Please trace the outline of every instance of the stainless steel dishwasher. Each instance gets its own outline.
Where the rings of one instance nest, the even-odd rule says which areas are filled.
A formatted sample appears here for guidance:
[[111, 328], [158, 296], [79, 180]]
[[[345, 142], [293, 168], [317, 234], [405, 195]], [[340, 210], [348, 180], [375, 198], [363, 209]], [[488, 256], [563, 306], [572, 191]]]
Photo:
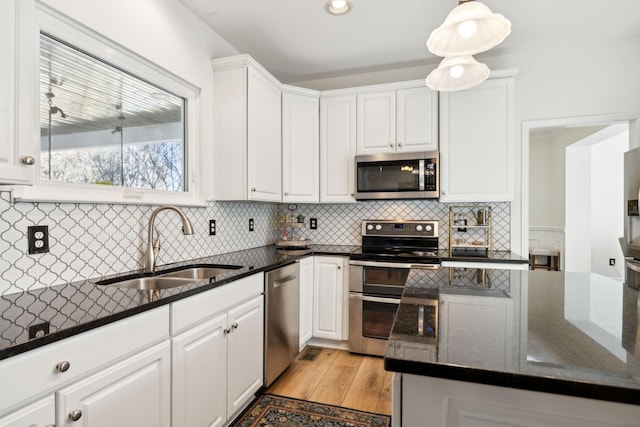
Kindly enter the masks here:
[[264, 383], [267, 388], [293, 361], [299, 352], [299, 263], [295, 262], [268, 272], [265, 278], [265, 326]]

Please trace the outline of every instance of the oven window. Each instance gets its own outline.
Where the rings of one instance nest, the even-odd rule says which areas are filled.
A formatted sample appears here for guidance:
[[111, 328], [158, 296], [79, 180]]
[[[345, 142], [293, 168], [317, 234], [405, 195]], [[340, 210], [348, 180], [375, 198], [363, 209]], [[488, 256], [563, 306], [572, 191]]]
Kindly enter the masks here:
[[388, 339], [389, 337], [398, 305], [393, 303], [385, 303], [365, 301], [363, 303], [363, 318], [362, 335], [369, 338]]
[[404, 287], [409, 273], [409, 269], [403, 268], [394, 268], [372, 267], [364, 267], [364, 284], [372, 284]]
[[358, 192], [387, 192], [410, 191], [420, 191], [419, 160], [408, 160], [403, 161], [368, 162], [357, 164], [357, 188]]

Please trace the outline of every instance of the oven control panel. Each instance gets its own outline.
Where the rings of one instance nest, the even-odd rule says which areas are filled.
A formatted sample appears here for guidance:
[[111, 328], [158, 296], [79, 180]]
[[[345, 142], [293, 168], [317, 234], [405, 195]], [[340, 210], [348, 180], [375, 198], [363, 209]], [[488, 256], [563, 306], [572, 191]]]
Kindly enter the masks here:
[[361, 232], [362, 236], [416, 237], [438, 237], [438, 221], [427, 220], [362, 220]]

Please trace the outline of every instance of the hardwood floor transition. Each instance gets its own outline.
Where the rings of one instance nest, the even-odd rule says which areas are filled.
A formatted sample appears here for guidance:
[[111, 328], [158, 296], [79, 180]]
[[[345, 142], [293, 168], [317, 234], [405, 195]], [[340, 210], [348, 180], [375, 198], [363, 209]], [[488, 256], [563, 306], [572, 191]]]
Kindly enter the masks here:
[[300, 354], [288, 369], [268, 388], [267, 392], [295, 398], [371, 412], [391, 415], [391, 383], [392, 373], [384, 370], [382, 358], [352, 354], [348, 351], [308, 346]]

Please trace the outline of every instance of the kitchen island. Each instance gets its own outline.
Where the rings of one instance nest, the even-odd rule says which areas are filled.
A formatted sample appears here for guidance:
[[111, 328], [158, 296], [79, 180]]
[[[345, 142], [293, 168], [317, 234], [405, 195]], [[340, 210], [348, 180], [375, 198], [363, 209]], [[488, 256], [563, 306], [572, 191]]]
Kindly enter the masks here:
[[411, 270], [385, 353], [385, 368], [396, 373], [394, 380], [394, 424], [407, 427], [421, 425], [525, 426], [534, 425], [584, 426], [637, 425], [640, 414], [640, 364], [635, 350], [638, 330], [638, 291], [618, 281], [594, 274], [538, 271], [491, 271], [442, 268], [435, 272], [416, 269]]

